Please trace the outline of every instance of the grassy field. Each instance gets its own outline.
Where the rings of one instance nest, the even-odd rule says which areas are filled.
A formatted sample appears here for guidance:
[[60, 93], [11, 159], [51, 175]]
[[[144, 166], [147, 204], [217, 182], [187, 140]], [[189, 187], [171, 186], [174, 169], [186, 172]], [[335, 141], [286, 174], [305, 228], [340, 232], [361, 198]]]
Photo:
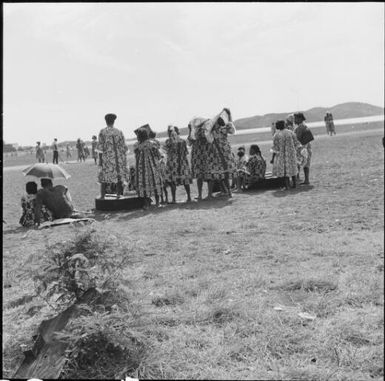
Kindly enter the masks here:
[[[347, 380], [383, 380], [384, 329], [383, 288], [384, 151], [381, 140], [383, 132], [369, 132], [319, 139], [313, 143], [313, 159], [310, 176], [311, 185], [286, 192], [278, 190], [236, 194], [233, 199], [187, 204], [181, 203], [158, 209], [117, 213], [96, 213], [94, 227], [99, 235], [109, 235], [130, 249], [135, 261], [122, 271], [133, 313], [130, 317], [136, 333], [146, 345], [147, 355], [143, 358], [137, 374], [142, 378]], [[37, 263], [47, 244], [69, 240], [77, 233], [89, 228], [64, 226], [48, 230], [25, 230], [16, 226], [20, 212], [19, 201], [25, 179], [19, 171], [4, 172], [4, 217], [7, 221], [3, 233], [3, 377], [12, 377], [23, 357], [20, 345], [28, 343], [41, 320], [49, 313], [43, 302], [33, 296], [33, 283], [24, 274], [25, 270]], [[83, 210], [92, 209], [98, 190], [95, 166], [91, 162], [83, 164], [67, 164], [66, 168], [72, 176], [68, 183], [77, 208]], [[268, 144], [261, 146], [265, 158], [270, 159]], [[178, 189], [177, 200], [185, 200], [183, 189]], [[316, 318], [308, 320], [300, 313], [307, 313]]]

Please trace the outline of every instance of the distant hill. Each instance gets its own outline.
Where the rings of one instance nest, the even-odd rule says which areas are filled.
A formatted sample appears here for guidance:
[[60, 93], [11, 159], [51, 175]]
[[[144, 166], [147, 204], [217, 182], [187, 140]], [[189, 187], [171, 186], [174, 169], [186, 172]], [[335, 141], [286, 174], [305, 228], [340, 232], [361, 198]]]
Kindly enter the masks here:
[[[340, 119], [362, 117], [378, 115], [384, 114], [384, 108], [365, 103], [355, 102], [349, 102], [330, 107], [317, 107], [304, 111], [301, 110], [305, 115], [307, 122], [314, 122], [323, 120], [326, 112], [328, 111], [332, 113], [334, 119]], [[286, 118], [288, 114], [296, 112], [297, 111], [286, 111], [288, 112], [276, 113], [271, 113], [260, 116], [260, 115], [238, 119], [234, 121], [235, 125], [237, 129], [246, 129], [268, 127], [275, 121]], [[189, 130], [185, 127], [180, 129], [181, 135], [187, 135]], [[159, 132], [156, 137], [167, 137], [167, 132]]]
[[[378, 115], [384, 114], [384, 108], [364, 103], [356, 102], [349, 102], [330, 107], [316, 107], [302, 112], [304, 113], [307, 122], [315, 122], [323, 120], [326, 112], [328, 111], [332, 113], [334, 120], [339, 119], [363, 117]], [[235, 120], [234, 122], [237, 129], [245, 129], [266, 127], [271, 126], [272, 123], [278, 120], [286, 118], [288, 114], [296, 112], [294, 111], [288, 111], [290, 112], [266, 114], [262, 116], [256, 116]]]

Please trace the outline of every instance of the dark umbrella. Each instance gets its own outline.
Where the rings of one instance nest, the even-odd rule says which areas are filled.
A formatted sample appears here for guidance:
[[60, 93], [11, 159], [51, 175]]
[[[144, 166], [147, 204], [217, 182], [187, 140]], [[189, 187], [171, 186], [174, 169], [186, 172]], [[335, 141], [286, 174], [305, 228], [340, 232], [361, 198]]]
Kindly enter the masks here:
[[57, 164], [43, 163], [36, 163], [26, 168], [22, 171], [25, 176], [33, 176], [39, 178], [48, 178], [53, 179], [62, 178], [67, 179], [71, 177], [66, 171]]

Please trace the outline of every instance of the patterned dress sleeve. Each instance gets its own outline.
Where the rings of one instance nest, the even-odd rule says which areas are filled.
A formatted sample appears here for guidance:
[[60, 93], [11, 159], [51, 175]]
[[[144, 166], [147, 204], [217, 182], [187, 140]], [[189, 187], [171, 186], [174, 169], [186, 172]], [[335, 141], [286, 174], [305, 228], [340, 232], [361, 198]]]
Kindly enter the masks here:
[[278, 152], [279, 154], [279, 138], [278, 133], [275, 133], [273, 137], [273, 143], [272, 152], [277, 154]]
[[103, 132], [101, 131], [100, 131], [98, 139], [97, 149], [102, 152], [104, 151], [104, 147], [105, 137]]

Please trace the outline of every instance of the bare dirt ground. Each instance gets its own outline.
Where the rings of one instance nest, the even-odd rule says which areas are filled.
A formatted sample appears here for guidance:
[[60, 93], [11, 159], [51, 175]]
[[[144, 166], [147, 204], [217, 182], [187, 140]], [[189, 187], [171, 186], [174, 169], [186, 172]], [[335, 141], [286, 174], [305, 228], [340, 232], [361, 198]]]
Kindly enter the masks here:
[[[348, 380], [383, 380], [383, 314], [384, 150], [382, 144], [383, 131], [377, 131], [319, 139], [313, 142], [313, 158], [310, 175], [311, 185], [286, 192], [277, 190], [235, 194], [233, 199], [187, 204], [181, 203], [147, 211], [96, 214], [95, 229], [102, 234], [111, 234], [130, 248], [139, 261], [123, 271], [131, 301], [137, 312], [139, 332], [146, 338], [151, 356], [146, 360], [144, 376], [160, 378]], [[33, 284], [23, 271], [31, 266], [48, 244], [69, 239], [79, 230], [89, 229], [64, 226], [48, 230], [26, 230], [17, 226], [20, 210], [19, 201], [26, 179], [17, 171], [4, 172], [4, 189], [3, 212], [7, 223], [3, 228], [3, 377], [11, 377], [23, 357], [20, 345], [28, 341], [48, 310], [42, 301], [33, 297]], [[98, 192], [96, 181], [96, 167], [91, 163], [66, 165], [72, 176], [68, 184], [77, 207], [84, 210], [93, 208], [93, 201]], [[181, 202], [185, 197], [183, 190], [178, 188], [177, 199]], [[263, 145], [262, 152], [269, 162], [268, 145]], [[313, 316], [313, 321], [298, 315], [305, 312]]]

